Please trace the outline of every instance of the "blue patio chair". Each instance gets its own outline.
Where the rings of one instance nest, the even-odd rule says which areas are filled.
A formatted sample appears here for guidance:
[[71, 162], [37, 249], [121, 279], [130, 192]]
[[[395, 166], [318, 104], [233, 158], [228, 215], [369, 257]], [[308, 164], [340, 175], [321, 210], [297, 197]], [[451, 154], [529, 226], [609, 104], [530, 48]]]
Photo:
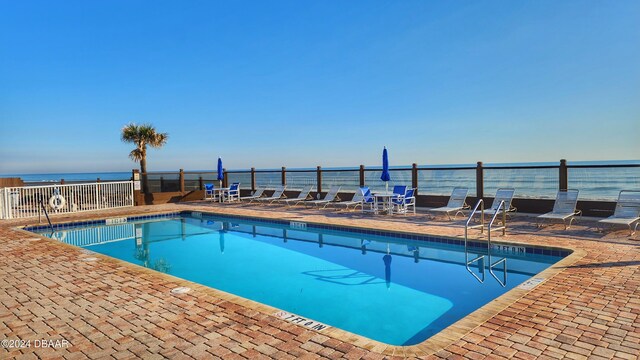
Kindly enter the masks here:
[[395, 185], [393, 189], [393, 194], [397, 196], [394, 196], [394, 198], [397, 198], [399, 196], [400, 196], [404, 197], [407, 191], [407, 188], [409, 188], [405, 185]]
[[214, 184], [205, 184], [205, 200], [217, 200], [216, 193], [214, 190]]
[[404, 195], [396, 197], [397, 198], [392, 199], [392, 203], [395, 209], [394, 212], [406, 214], [411, 206], [415, 215], [416, 210], [415, 209], [415, 189], [412, 188], [407, 190]]
[[[375, 199], [373, 196], [369, 187], [361, 187], [360, 190], [363, 195], [362, 208], [363, 213], [364, 211], [377, 212], [376, 203]], [[366, 205], [370, 208], [367, 210], [365, 210], [365, 205]]]
[[239, 188], [240, 183], [235, 183], [231, 184], [228, 191], [225, 196], [226, 196], [226, 201], [239, 201], [240, 197], [240, 193]]

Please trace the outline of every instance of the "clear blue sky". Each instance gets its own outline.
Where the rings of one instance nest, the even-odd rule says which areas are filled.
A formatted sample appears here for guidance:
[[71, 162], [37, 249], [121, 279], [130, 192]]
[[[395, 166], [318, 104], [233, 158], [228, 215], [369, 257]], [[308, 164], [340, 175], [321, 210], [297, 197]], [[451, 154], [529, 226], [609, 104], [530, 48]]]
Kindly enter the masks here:
[[171, 136], [164, 149], [149, 151], [149, 170], [214, 169], [216, 156], [223, 156], [226, 168], [379, 165], [382, 146], [389, 147], [391, 165], [534, 161], [640, 159], [640, 1], [134, 1], [0, 1], [0, 173], [128, 170], [138, 166], [126, 157], [133, 145], [119, 142], [120, 128], [128, 122], [149, 122]]

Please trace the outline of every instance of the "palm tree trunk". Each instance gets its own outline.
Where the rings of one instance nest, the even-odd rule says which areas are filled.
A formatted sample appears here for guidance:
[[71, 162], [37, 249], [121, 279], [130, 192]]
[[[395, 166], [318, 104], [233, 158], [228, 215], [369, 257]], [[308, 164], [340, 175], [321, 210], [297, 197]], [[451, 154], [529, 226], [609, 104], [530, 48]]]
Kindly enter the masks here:
[[148, 183], [146, 165], [146, 155], [143, 155], [141, 159], [140, 160], [140, 168], [142, 180], [142, 190], [145, 195], [148, 191]]

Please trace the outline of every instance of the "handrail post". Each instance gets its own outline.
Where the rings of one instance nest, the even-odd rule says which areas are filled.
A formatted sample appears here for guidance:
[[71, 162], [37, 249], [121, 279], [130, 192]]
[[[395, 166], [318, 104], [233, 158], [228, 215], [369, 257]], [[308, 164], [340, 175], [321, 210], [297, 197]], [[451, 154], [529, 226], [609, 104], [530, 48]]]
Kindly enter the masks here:
[[164, 177], [162, 176], [160, 176], [160, 192], [164, 192]]
[[568, 190], [568, 172], [567, 163], [566, 159], [562, 159], [560, 160], [559, 173], [559, 190], [564, 191]]
[[418, 164], [414, 163], [412, 165], [412, 188], [415, 189], [414, 194], [414, 196], [418, 195], [418, 170], [417, 165]]
[[365, 185], [365, 167], [364, 165], [360, 165], [359, 170], [359, 185], [360, 187], [364, 187]]
[[184, 171], [183, 169], [179, 169], [179, 184], [180, 192], [184, 192], [185, 190], [185, 182]]
[[319, 195], [322, 191], [322, 171], [321, 166], [317, 166], [317, 192]]
[[283, 166], [281, 172], [281, 185], [286, 186], [286, 167]]
[[198, 181], [199, 179], [199, 190], [203, 190], [204, 188], [203, 178], [202, 175], [200, 175]]
[[256, 172], [255, 167], [252, 167], [251, 170], [251, 189], [252, 193], [256, 191]]
[[484, 197], [483, 170], [483, 163], [480, 161], [477, 162], [476, 173], [476, 197], [479, 199], [483, 199]]

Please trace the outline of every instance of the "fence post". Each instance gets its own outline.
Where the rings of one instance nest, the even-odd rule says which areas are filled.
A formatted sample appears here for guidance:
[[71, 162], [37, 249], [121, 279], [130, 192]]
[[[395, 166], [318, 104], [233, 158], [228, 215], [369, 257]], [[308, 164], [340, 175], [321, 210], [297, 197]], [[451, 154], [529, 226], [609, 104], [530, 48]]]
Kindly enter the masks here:
[[184, 192], [185, 190], [185, 184], [184, 171], [185, 170], [181, 169], [179, 171], [179, 182], [180, 192]]
[[483, 190], [484, 192], [483, 177], [483, 164], [480, 160], [478, 163], [477, 161], [476, 176], [476, 196], [478, 200], [483, 198], [484, 197]]
[[286, 167], [283, 166], [282, 168], [281, 181], [281, 185], [286, 186]]
[[199, 179], [199, 190], [203, 190], [204, 189], [204, 185], [202, 176], [200, 174], [198, 181]]
[[99, 184], [96, 183], [95, 186], [95, 193], [96, 209], [100, 209], [99, 191]]
[[412, 188], [414, 188], [415, 189], [414, 196], [418, 195], [418, 170], [417, 165], [418, 164], [414, 163], [412, 165]]
[[568, 174], [567, 163], [566, 159], [562, 159], [560, 160], [559, 173], [559, 190], [567, 190], [568, 188]]
[[164, 177], [162, 176], [160, 176], [160, 192], [164, 192]]
[[[138, 169], [132, 169], [132, 176], [131, 180], [133, 181], [133, 189], [134, 205], [136, 206], [140, 205], [139, 197], [138, 196], [141, 192], [140, 174]], [[137, 184], [138, 190], [134, 189], [136, 188], [136, 184]]]
[[228, 174], [225, 167], [224, 169], [223, 167], [223, 187], [228, 187]]
[[364, 165], [360, 165], [359, 172], [359, 179], [360, 187], [364, 187], [365, 185], [365, 167]]
[[317, 190], [318, 194], [322, 192], [322, 173], [321, 166], [317, 166]]
[[256, 191], [256, 172], [255, 167], [252, 167], [251, 170], [251, 189], [252, 193]]
[[3, 191], [2, 202], [2, 213], [0, 214], [0, 218], [4, 219], [8, 219], [9, 217], [9, 212], [8, 205], [6, 200], [8, 196], [8, 188], [3, 188], [2, 191]]

